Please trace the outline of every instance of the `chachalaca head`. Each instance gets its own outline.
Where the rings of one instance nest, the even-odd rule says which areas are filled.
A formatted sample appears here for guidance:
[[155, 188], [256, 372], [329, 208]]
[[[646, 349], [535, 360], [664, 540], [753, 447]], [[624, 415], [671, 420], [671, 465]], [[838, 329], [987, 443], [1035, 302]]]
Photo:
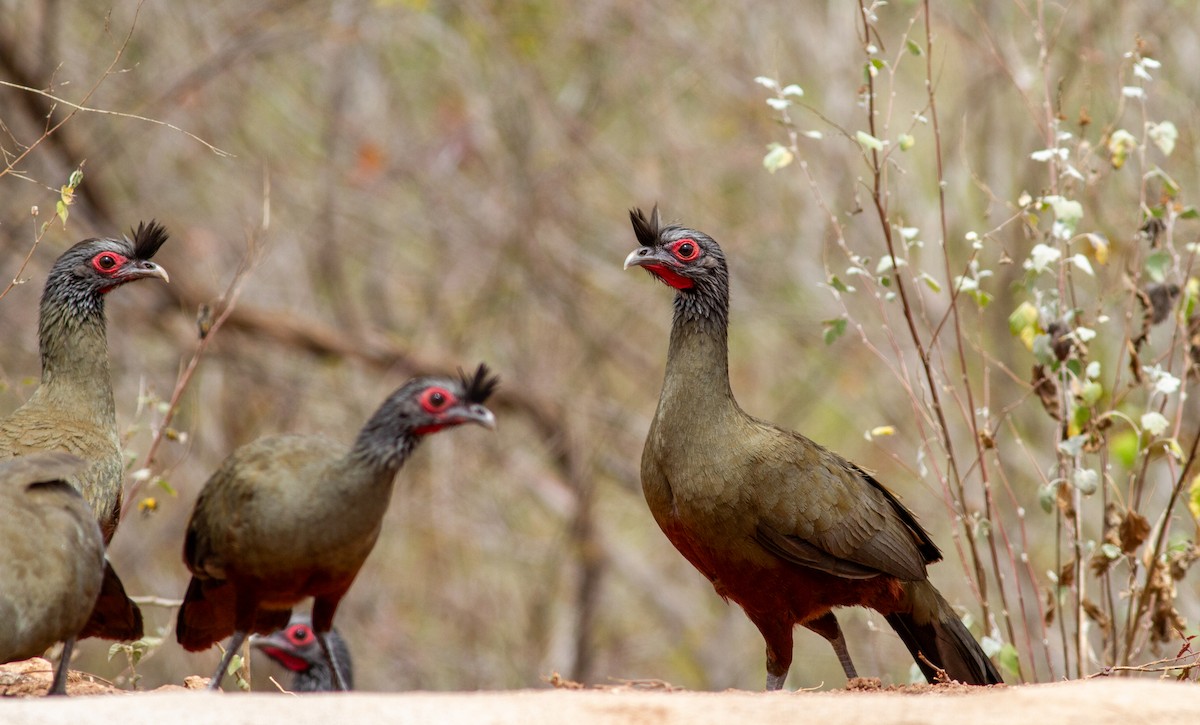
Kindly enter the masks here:
[[675, 302], [677, 314], [704, 319], [719, 318], [713, 321], [725, 322], [728, 313], [729, 279], [725, 256], [718, 244], [706, 234], [674, 224], [662, 226], [657, 205], [648, 219], [640, 209], [630, 209], [630, 218], [639, 246], [625, 258], [624, 269], [636, 266], [646, 269], [652, 276], [678, 291]]
[[[292, 692], [320, 692], [335, 690], [334, 677], [313, 630], [311, 617], [297, 612], [292, 617], [287, 627], [267, 635], [254, 635], [250, 637], [250, 644], [293, 673], [289, 689]], [[349, 648], [336, 629], [329, 631], [327, 640], [334, 653], [348, 688], [353, 689], [353, 668]]]
[[390, 395], [363, 426], [349, 452], [321, 437], [288, 435], [263, 438], [237, 449], [209, 479], [196, 502], [184, 543], [184, 561], [193, 575], [177, 619], [176, 640], [188, 651], [199, 651], [232, 634], [231, 642], [209, 686], [216, 691], [231, 659], [249, 633], [267, 634], [288, 625], [292, 607], [308, 595], [314, 597], [311, 631], [325, 654], [338, 689], [346, 689], [346, 679], [328, 637], [336, 610], [377, 539], [398, 470], [423, 436], [468, 422], [494, 428], [494, 414], [483, 405], [499, 383], [483, 364], [471, 375], [414, 378]]
[[[151, 260], [168, 238], [165, 228], [155, 221], [141, 223], [132, 233], [132, 238], [91, 238], [77, 243], [61, 255], [50, 270], [42, 298], [43, 318], [48, 307], [62, 309], [61, 314], [77, 321], [98, 317], [103, 320], [103, 296], [115, 288], [130, 282], [151, 277], [169, 281], [169, 277], [165, 269]], [[45, 335], [47, 320], [43, 320], [42, 331]], [[59, 315], [52, 315], [49, 321], [59, 320]]]

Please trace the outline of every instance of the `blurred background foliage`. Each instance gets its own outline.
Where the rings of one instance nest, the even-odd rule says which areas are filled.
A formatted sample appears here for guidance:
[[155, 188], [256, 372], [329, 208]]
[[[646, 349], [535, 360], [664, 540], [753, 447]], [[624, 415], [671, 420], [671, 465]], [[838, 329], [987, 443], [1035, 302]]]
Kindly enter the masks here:
[[[18, 285], [0, 301], [0, 412], [14, 409], [37, 384], [36, 309], [45, 271], [62, 250], [84, 236], [119, 233], [149, 217], [165, 222], [174, 237], [159, 255], [173, 282], [122, 291], [109, 300], [110, 349], [131, 471], [141, 467], [180, 370], [197, 345], [196, 310], [215, 305], [253, 247], [256, 258], [228, 323], [216, 334], [171, 423], [178, 435], [157, 450], [152, 476], [119, 531], [110, 553], [132, 594], [174, 600], [183, 593], [182, 532], [194, 498], [210, 472], [235, 446], [277, 431], [323, 432], [347, 441], [384, 396], [412, 374], [489, 362], [503, 377], [497, 433], [466, 429], [430, 440], [401, 473], [381, 540], [339, 611], [338, 625], [354, 651], [359, 686], [371, 690], [537, 687], [552, 672], [588, 682], [654, 677], [694, 689], [761, 688], [761, 638], [739, 610], [723, 603], [659, 533], [641, 497], [637, 463], [661, 381], [670, 312], [670, 291], [620, 267], [634, 243], [625, 210], [660, 203], [665, 216], [711, 233], [730, 254], [734, 287], [731, 368], [734, 389], [747, 411], [799, 431], [874, 470], [918, 513], [948, 555], [931, 576], [950, 600], [973, 607], [954, 518], [935, 479], [920, 476], [911, 401], [875, 355], [852, 333], [822, 345], [822, 323], [844, 311], [822, 284], [838, 262], [833, 217], [850, 247], [879, 259], [879, 219], [868, 213], [870, 171], [852, 133], [865, 125], [860, 19], [854, 3], [354, 0], [68, 3], [61, 0], [0, 0], [0, 143], [8, 163], [0, 182], [0, 253], [4, 275], [15, 275], [74, 169], [84, 168], [67, 223], [50, 226]], [[1200, 48], [1192, 2], [1156, 3], [934, 2], [935, 70], [945, 167], [948, 240], [999, 226], [1022, 193], [1046, 193], [1046, 170], [1029, 155], [1046, 146], [1044, 95], [1071, 129], [1100, 145], [1112, 122], [1142, 129], [1139, 111], [1122, 104], [1133, 49], [1160, 60], [1149, 105], [1179, 128], [1170, 173], [1185, 197], [1196, 188]], [[1055, 569], [1054, 518], [1038, 509], [1039, 468], [1054, 465], [1055, 428], [1034, 403], [1015, 418], [1034, 451], [1007, 466], [1016, 504], [1027, 509], [1032, 571]], [[891, 200], [892, 214], [936, 240], [938, 208], [931, 130], [918, 122]], [[1089, 228], [1106, 235], [1118, 256], [1142, 225], [1138, 175], [1109, 172], [1107, 183], [1084, 189]], [[797, 125], [825, 135], [803, 143], [805, 161], [825, 208], [798, 165], [769, 175], [762, 157], [784, 134], [756, 76], [803, 85], [808, 112], [793, 113]], [[1020, 265], [999, 265], [987, 288], [996, 299], [977, 329], [1018, 376], [991, 380], [1029, 397], [1028, 354], [1008, 336]], [[860, 672], [906, 682], [911, 660], [879, 616], [856, 610], [842, 621]], [[166, 639], [135, 667], [145, 689], [210, 670], [220, 653], [186, 654], [174, 644], [174, 609], [147, 604], [148, 629]], [[899, 130], [926, 107], [923, 60], [902, 68], [880, 98]], [[838, 663], [820, 638], [801, 632], [791, 686], [842, 685]], [[877, 8], [881, 56], [895, 57], [922, 5], [906, 0]], [[129, 678], [123, 654], [107, 662], [108, 644], [87, 642], [76, 667], [112, 678]], [[1010, 225], [995, 240], [1011, 261], [1028, 256], [1030, 236]], [[16, 85], [113, 113], [80, 112], [46, 136], [70, 106]], [[1181, 612], [1196, 621], [1195, 584], [1182, 591]], [[896, 435], [866, 440], [863, 432], [886, 424]], [[256, 690], [273, 670], [255, 658]]]

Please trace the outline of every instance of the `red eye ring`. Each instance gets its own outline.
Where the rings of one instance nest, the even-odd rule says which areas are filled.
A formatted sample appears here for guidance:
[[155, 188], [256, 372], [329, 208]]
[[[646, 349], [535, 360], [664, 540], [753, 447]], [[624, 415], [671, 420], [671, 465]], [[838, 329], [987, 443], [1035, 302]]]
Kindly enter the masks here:
[[679, 261], [688, 262], [693, 261], [699, 257], [701, 251], [699, 246], [692, 238], [684, 238], [672, 245], [671, 250]]
[[419, 400], [421, 406], [426, 412], [433, 413], [440, 413], [451, 405], [455, 400], [454, 395], [442, 387], [431, 387], [422, 393]]
[[295, 645], [300, 646], [310, 643], [313, 639], [313, 633], [311, 629], [304, 625], [295, 625], [287, 631], [287, 637], [290, 642]]
[[91, 262], [94, 269], [101, 274], [107, 275], [111, 274], [125, 264], [127, 260], [124, 256], [114, 252], [101, 252], [93, 257]]

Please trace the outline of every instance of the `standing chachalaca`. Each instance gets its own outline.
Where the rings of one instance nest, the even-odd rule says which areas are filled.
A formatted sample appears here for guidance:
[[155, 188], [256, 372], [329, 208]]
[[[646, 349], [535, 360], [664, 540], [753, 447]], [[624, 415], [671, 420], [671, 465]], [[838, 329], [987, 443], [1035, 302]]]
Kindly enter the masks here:
[[729, 277], [724, 254], [715, 241], [703, 233], [674, 225], [660, 226], [657, 207], [648, 219], [639, 209], [629, 213], [640, 246], [627, 256], [624, 267], [640, 266], [677, 291], [663, 388], [643, 451], [641, 472], [644, 494], [657, 523], [682, 555], [710, 580], [719, 596], [739, 603], [766, 641], [767, 690], [781, 689], [791, 664], [793, 627], [798, 623], [830, 640], [848, 679], [857, 676], [832, 609], [841, 606], [866, 606], [880, 612], [900, 636], [927, 678], [933, 681], [938, 667], [953, 679], [972, 684], [1000, 683], [996, 669], [950, 606], [927, 579], [926, 565], [940, 560], [941, 553], [908, 509], [887, 489], [859, 467], [797, 433], [783, 430], [744, 413], [732, 395], [728, 373]]
[[[250, 637], [250, 644], [293, 673], [288, 690], [295, 693], [308, 692], [327, 692], [335, 689], [334, 675], [313, 632], [311, 616], [295, 613], [286, 628], [267, 635], [254, 635]], [[329, 631], [327, 639], [344, 678], [347, 689], [353, 689], [353, 667], [348, 646], [335, 628]]]
[[184, 562], [193, 575], [177, 619], [177, 640], [188, 651], [199, 651], [232, 634], [232, 639], [209, 687], [218, 690], [231, 658], [249, 633], [267, 634], [288, 625], [292, 607], [305, 597], [313, 596], [312, 630], [330, 664], [338, 689], [347, 689], [347, 682], [330, 650], [326, 634], [331, 630], [335, 611], [377, 539], [399, 469], [424, 435], [467, 422], [494, 427], [493, 415], [483, 404], [498, 384], [482, 364], [473, 376], [456, 378], [414, 378], [393, 393], [368, 420], [349, 450], [321, 437], [289, 435], [264, 438], [237, 449], [209, 479], [196, 502], [184, 543]]
[[[139, 224], [131, 239], [99, 238], [83, 240], [61, 255], [51, 269], [42, 296], [39, 313], [39, 345], [42, 368], [41, 383], [27, 402], [0, 423], [0, 460], [20, 458], [47, 451], [61, 451], [80, 458], [85, 465], [71, 472], [68, 481], [82, 495], [98, 523], [104, 547], [112, 539], [121, 509], [123, 470], [108, 357], [104, 305], [106, 293], [128, 282], [151, 277], [168, 280], [167, 271], [150, 260], [167, 239], [166, 229], [154, 222]], [[126, 595], [120, 579], [105, 560], [102, 569], [102, 585], [91, 617], [78, 637], [98, 636], [110, 639], [139, 639], [142, 635], [141, 613]]]
[[123, 469], [107, 349], [104, 295], [123, 284], [151, 277], [168, 280], [167, 271], [150, 260], [169, 236], [163, 227], [154, 222], [140, 224], [131, 239], [95, 238], [81, 241], [59, 257], [51, 269], [42, 296], [39, 314], [39, 344], [42, 370], [41, 383], [28, 401], [0, 423], [0, 460], [37, 451], [60, 450], [78, 456], [88, 463], [88, 467], [70, 481], [93, 509], [107, 545], [118, 524], [122, 497]]
[[49, 694], [65, 694], [69, 662], [74, 643], [87, 625], [102, 586], [106, 568], [103, 539], [91, 510], [77, 492], [66, 481], [86, 468], [86, 463], [77, 457], [59, 452], [42, 452], [0, 462], [0, 578], [0, 663], [35, 657], [59, 641], [64, 643], [62, 654]]

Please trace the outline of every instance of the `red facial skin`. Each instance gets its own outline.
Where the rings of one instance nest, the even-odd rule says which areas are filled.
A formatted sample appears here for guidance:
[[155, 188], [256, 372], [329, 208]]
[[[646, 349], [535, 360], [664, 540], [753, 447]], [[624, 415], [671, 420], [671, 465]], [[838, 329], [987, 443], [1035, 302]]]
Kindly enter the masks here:
[[[310, 667], [310, 663], [290, 651], [275, 647], [261, 647], [263, 652], [267, 654], [288, 669], [295, 672], [307, 671]], [[304, 624], [296, 624], [287, 628], [283, 634], [287, 642], [298, 650], [311, 645], [315, 640], [315, 636], [311, 628]]]
[[[694, 286], [694, 281], [678, 273], [670, 266], [663, 264], [650, 264], [642, 266], [648, 271], [663, 282], [676, 289], [688, 289]], [[689, 238], [685, 238], [669, 244], [667, 248], [675, 258], [684, 263], [692, 262], [698, 258], [701, 253], [699, 245]]]

